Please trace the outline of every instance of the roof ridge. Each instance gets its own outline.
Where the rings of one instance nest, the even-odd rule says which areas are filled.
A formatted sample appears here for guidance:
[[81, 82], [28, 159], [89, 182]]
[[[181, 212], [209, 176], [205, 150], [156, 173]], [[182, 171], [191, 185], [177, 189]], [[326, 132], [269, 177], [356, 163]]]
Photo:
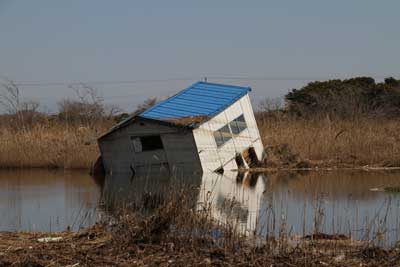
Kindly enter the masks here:
[[212, 85], [221, 86], [236, 88], [241, 89], [248, 89], [246, 90], [250, 91], [253, 89], [249, 86], [242, 86], [234, 85], [219, 83], [214, 83], [202, 81], [199, 81], [192, 85], [192, 86], [196, 84], [200, 84], [199, 83]]

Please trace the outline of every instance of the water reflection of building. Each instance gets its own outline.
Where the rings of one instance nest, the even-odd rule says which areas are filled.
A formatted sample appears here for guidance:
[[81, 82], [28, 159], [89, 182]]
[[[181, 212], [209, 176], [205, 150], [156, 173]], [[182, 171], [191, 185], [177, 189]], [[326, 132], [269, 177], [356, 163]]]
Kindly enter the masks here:
[[209, 172], [201, 175], [182, 175], [173, 177], [159, 176], [137, 177], [132, 178], [128, 175], [119, 174], [115, 174], [106, 178], [106, 185], [103, 192], [107, 204], [112, 205], [116, 203], [126, 205], [135, 205], [141, 208], [147, 204], [150, 198], [153, 201], [170, 197], [170, 194], [177, 193], [182, 187], [191, 188], [191, 201], [200, 209], [207, 207], [211, 208], [211, 213], [216, 222], [234, 224], [239, 227], [241, 231], [250, 233], [255, 231], [256, 227], [260, 202], [263, 193], [265, 184], [263, 175], [247, 173], [239, 174], [236, 172], [225, 172], [223, 175]]
[[[115, 205], [121, 206], [134, 205], [140, 208], [145, 208], [144, 205], [148, 203], [152, 197], [155, 202], [158, 198], [161, 202], [164, 199], [171, 198], [181, 189], [186, 188], [197, 194], [201, 185], [201, 175], [197, 174], [192, 174], [188, 175], [181, 173], [178, 175], [171, 177], [162, 172], [162, 173], [143, 176], [137, 176], [133, 177], [125, 173], [114, 173], [111, 175], [107, 175], [105, 179], [105, 185], [103, 191], [103, 198], [105, 205], [111, 207]], [[197, 195], [190, 198], [197, 199]]]
[[383, 183], [390, 184], [399, 184], [399, 173], [335, 172], [285, 173], [261, 174], [226, 172], [222, 175], [215, 173], [206, 173], [202, 175], [181, 175], [173, 178], [167, 177], [136, 178], [124, 177], [114, 177], [109, 180], [109, 191], [123, 199], [130, 195], [136, 200], [149, 199], [149, 191], [153, 196], [175, 194], [174, 189], [186, 185], [196, 189], [192, 195], [193, 205], [197, 204], [198, 209], [206, 207], [210, 209], [214, 220], [222, 224], [235, 224], [242, 233], [253, 234], [264, 236], [268, 233], [277, 236], [280, 230], [296, 235], [311, 233], [317, 230], [327, 233], [351, 233], [353, 238], [362, 238], [365, 233], [362, 229], [368, 224], [376, 228], [384, 220], [386, 229], [399, 229], [400, 196], [387, 194], [383, 192], [371, 192], [369, 188], [378, 187]]
[[235, 224], [239, 228], [241, 232], [252, 233], [256, 230], [260, 200], [265, 189], [264, 176], [257, 174], [230, 172], [226, 172], [222, 175], [210, 173], [203, 175], [201, 191], [199, 198], [199, 204], [210, 204], [212, 210], [213, 218], [217, 221], [221, 223]]

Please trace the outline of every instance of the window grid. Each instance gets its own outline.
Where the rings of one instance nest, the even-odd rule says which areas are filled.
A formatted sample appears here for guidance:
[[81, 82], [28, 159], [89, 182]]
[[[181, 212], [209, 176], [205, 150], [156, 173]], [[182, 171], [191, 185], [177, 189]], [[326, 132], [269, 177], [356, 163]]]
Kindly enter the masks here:
[[216, 141], [217, 147], [220, 147], [231, 139], [232, 139], [232, 137], [237, 135], [247, 128], [246, 122], [243, 114], [238, 117], [229, 123], [225, 125], [213, 133], [215, 141]]

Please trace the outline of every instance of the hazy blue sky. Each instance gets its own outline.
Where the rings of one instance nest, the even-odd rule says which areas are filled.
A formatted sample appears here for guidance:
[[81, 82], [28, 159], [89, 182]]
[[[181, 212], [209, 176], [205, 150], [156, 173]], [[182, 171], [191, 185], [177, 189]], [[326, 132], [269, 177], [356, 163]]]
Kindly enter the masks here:
[[[254, 88], [253, 101], [257, 102], [261, 97], [283, 95], [289, 89], [304, 85], [307, 79], [343, 78], [358, 75], [369, 75], [379, 78], [386, 76], [400, 76], [400, 0], [378, 1], [374, 0], [298, 1], [240, 1], [230, 0], [174, 1], [133, 1], [71, 0], [65, 1], [43, 0], [0, 0], [0, 74], [16, 81], [123, 81], [151, 79], [188, 78], [184, 81], [111, 85], [97, 85], [107, 103], [118, 104], [129, 111], [139, 102], [152, 95], [166, 96], [205, 76], [270, 77], [274, 80], [245, 80], [211, 79], [211, 81], [248, 85]], [[53, 110], [58, 99], [73, 94], [67, 86], [22, 86], [24, 96], [40, 101]]]

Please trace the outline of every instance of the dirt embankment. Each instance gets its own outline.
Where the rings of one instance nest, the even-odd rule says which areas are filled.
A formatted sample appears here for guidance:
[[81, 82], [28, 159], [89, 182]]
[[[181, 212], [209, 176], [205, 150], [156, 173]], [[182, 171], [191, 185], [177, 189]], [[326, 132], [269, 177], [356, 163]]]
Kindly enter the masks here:
[[[49, 234], [45, 233], [0, 233], [0, 266], [24, 266], [33, 267], [56, 266], [184, 266], [358, 266], [400, 266], [400, 254], [396, 248], [387, 250], [371, 247], [352, 246], [340, 240], [329, 241], [325, 240], [319, 242], [317, 238], [312, 242], [308, 241], [303, 244], [293, 248], [286, 247], [273, 240], [267, 246], [255, 247], [246, 243], [235, 243], [235, 246], [229, 246], [225, 243], [219, 243], [210, 238], [202, 237], [172, 235], [165, 220], [154, 218], [138, 224], [117, 227], [117, 230], [108, 230], [103, 226], [98, 225], [86, 230], [76, 233], [66, 232]], [[58, 238], [52, 239], [43, 239], [50, 236]]]

